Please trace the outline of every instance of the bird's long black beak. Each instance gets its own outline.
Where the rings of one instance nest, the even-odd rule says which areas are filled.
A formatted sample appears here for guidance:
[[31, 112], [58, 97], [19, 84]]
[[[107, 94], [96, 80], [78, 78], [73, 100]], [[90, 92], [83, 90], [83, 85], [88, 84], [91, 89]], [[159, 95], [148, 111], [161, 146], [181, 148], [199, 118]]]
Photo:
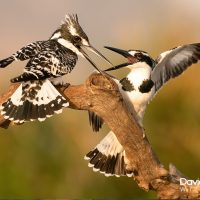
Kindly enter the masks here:
[[92, 64], [93, 67], [102, 74], [103, 74], [103, 70], [102, 72], [91, 59], [87, 54], [81, 47], [79, 50], [83, 55], [89, 62], [91, 64]]
[[88, 46], [88, 49], [93, 52], [101, 58], [102, 58], [108, 63], [113, 66], [113, 65], [105, 56], [92, 46], [90, 46], [92, 45]]
[[105, 48], [106, 48], [119, 54], [125, 57], [126, 58], [130, 57], [130, 55], [128, 51], [116, 48], [112, 47], [105, 46]]
[[129, 65], [129, 63], [124, 63], [117, 65], [113, 67], [107, 69], [104, 71], [111, 71], [119, 69], [125, 67]]
[[130, 54], [128, 51], [112, 47], [105, 46], [105, 48], [106, 48], [119, 54], [123, 56], [128, 59], [128, 62], [120, 64], [110, 68], [109, 68], [104, 71], [110, 71], [119, 69], [127, 66], [131, 64], [132, 63], [136, 62], [137, 60], [131, 55]]
[[[100, 70], [97, 66], [88, 55], [83, 49], [83, 48], [80, 47], [79, 49], [80, 51], [87, 60], [92, 64], [94, 68], [102, 74], [104, 75], [105, 73], [104, 71]], [[111, 65], [113, 66], [113, 65], [106, 57], [93, 47], [91, 45], [89, 46], [84, 45], [83, 47], [84, 47], [93, 52], [97, 55], [102, 58]]]

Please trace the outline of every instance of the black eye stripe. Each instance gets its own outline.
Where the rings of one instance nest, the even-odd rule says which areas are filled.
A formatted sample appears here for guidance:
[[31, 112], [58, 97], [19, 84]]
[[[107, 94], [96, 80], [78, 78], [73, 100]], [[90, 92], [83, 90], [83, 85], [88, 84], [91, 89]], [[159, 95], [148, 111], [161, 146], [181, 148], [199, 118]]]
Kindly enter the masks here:
[[135, 56], [139, 58], [142, 58], [144, 55], [141, 53], [136, 53]]
[[153, 59], [152, 59], [148, 56], [144, 54], [142, 53], [144, 52], [137, 52], [139, 53], [135, 53], [135, 57], [139, 60], [143, 62], [146, 62], [149, 66], [153, 67], [154, 66], [154, 62]]

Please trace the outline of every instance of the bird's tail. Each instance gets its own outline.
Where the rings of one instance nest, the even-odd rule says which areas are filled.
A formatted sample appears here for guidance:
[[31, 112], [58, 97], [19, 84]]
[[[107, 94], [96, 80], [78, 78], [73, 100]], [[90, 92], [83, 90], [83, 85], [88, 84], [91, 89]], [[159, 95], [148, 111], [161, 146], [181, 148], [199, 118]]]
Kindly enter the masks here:
[[84, 159], [89, 161], [88, 166], [93, 168], [93, 171], [99, 171], [107, 176], [113, 176], [115, 175], [117, 177], [122, 176], [126, 176], [130, 177], [134, 176], [132, 171], [128, 169], [129, 165], [129, 161], [126, 156], [125, 150], [124, 149], [113, 132], [111, 130], [98, 145], [86, 155]]
[[51, 117], [55, 113], [61, 113], [63, 107], [67, 107], [69, 104], [65, 98], [59, 93], [49, 80], [37, 80], [33, 81], [22, 82], [21, 84], [8, 100], [2, 104], [0, 108], [1, 112], [5, 119], [8, 119], [17, 123], [22, 123], [26, 121], [33, 121], [37, 119], [40, 121], [44, 121], [47, 117]]
[[13, 62], [15, 59], [12, 55], [11, 57], [5, 58], [7, 59], [0, 60], [0, 68], [4, 68]]

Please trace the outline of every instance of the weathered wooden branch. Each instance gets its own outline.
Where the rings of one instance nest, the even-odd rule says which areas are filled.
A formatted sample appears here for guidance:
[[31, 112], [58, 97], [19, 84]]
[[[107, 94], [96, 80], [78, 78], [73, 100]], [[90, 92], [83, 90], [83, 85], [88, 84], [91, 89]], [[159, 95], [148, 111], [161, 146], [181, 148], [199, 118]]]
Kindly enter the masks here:
[[[128, 109], [118, 89], [118, 87], [113, 80], [108, 77], [105, 77], [99, 74], [92, 74], [86, 81], [84, 84], [76, 86], [62, 87], [57, 87], [61, 94], [70, 100], [70, 108], [95, 111], [100, 117], [102, 117], [110, 128], [116, 135], [118, 139], [125, 149], [128, 158], [130, 162], [135, 175], [134, 178], [139, 187], [147, 191], [150, 190], [155, 190], [157, 193], [157, 197], [161, 199], [173, 199], [200, 198], [200, 186], [180, 186], [179, 179], [184, 176], [180, 174], [176, 168], [171, 165], [169, 170], [164, 168], [155, 155], [149, 142], [142, 129], [136, 122], [133, 116], [128, 111]], [[9, 87], [7, 92], [0, 97], [0, 103], [4, 102], [15, 90], [18, 86], [18, 84], [14, 84]], [[9, 127], [9, 121], [0, 116], [0, 127]]]

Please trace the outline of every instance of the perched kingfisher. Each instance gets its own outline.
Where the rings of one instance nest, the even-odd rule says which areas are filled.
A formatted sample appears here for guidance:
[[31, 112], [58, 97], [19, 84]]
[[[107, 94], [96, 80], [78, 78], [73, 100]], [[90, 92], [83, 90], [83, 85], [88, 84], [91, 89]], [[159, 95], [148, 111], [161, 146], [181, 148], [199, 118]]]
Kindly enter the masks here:
[[[180, 46], [164, 52], [159, 55], [155, 61], [147, 52], [139, 50], [131, 50], [127, 51], [111, 47], [104, 47], [106, 48], [120, 54], [126, 58], [127, 58], [127, 62], [121, 64], [106, 70], [109, 71], [127, 67], [130, 69], [130, 73], [125, 77], [120, 80], [113, 78], [113, 79], [118, 85], [120, 91], [125, 101], [127, 101], [131, 114], [136, 115], [136, 119], [142, 128], [143, 118], [147, 106], [150, 101], [167, 81], [178, 76], [190, 66], [195, 63], [200, 59], [200, 43], [195, 44], [191, 44]], [[99, 171], [107, 176], [110, 176], [114, 175], [118, 177], [123, 175], [132, 176], [134, 175], [130, 169], [129, 162], [124, 149], [113, 132], [111, 130], [96, 147], [85, 156], [85, 160], [89, 160], [88, 166], [93, 168], [94, 171]], [[98, 131], [102, 127], [103, 120], [94, 113], [89, 112], [89, 118], [94, 131]]]
[[26, 121], [32, 121], [37, 119], [42, 121], [56, 113], [61, 113], [63, 107], [67, 107], [70, 103], [55, 89], [54, 85], [62, 84], [61, 79], [62, 76], [71, 72], [75, 66], [78, 59], [78, 55], [87, 59], [93, 66], [97, 70], [102, 73], [86, 53], [83, 48], [83, 47], [95, 53], [110, 63], [104, 56], [93, 47], [91, 45], [87, 36], [81, 27], [79, 23], [77, 15], [66, 15], [65, 19], [57, 30], [52, 35], [49, 40], [34, 42], [22, 48], [9, 57], [0, 61], [0, 68], [4, 68], [14, 61], [20, 61], [29, 60], [26, 66], [25, 66], [23, 74], [12, 79], [11, 80], [12, 83], [21, 82], [21, 84], [9, 99], [1, 105], [1, 113], [5, 119], [8, 119], [17, 123], [22, 123]]

